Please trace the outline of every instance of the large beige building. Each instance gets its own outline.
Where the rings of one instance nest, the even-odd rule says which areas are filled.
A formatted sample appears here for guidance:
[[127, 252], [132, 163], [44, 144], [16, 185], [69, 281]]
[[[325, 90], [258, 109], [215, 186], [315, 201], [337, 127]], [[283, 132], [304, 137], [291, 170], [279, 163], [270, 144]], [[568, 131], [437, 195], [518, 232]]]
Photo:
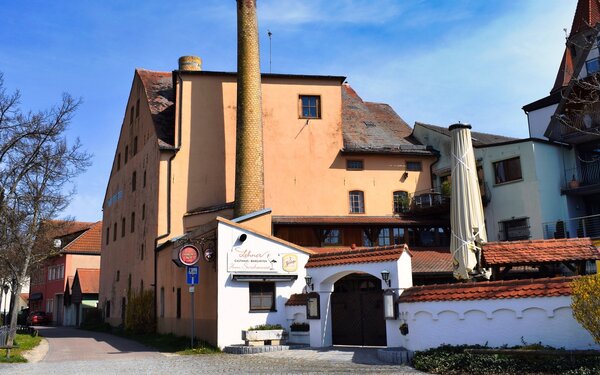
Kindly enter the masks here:
[[[364, 102], [342, 77], [277, 74], [262, 74], [262, 93], [265, 207], [272, 210], [272, 232], [275, 236], [299, 245], [317, 247], [326, 246], [337, 247], [385, 245], [407, 243], [414, 247], [446, 246], [449, 241], [448, 219], [442, 215], [427, 215], [426, 209], [414, 216], [415, 202], [410, 198], [432, 188], [430, 168], [437, 159], [434, 152], [411, 138], [411, 128], [386, 104]], [[122, 324], [128, 291], [152, 288], [156, 294], [162, 286], [157, 284], [157, 276], [165, 266], [157, 263], [156, 249], [167, 241], [199, 228], [219, 216], [231, 219], [234, 199], [236, 120], [236, 73], [187, 70], [181, 68], [172, 72], [158, 72], [141, 69], [136, 70], [105, 196], [99, 306], [104, 308], [107, 321], [114, 325]], [[432, 196], [425, 193], [416, 208], [434, 204]]]

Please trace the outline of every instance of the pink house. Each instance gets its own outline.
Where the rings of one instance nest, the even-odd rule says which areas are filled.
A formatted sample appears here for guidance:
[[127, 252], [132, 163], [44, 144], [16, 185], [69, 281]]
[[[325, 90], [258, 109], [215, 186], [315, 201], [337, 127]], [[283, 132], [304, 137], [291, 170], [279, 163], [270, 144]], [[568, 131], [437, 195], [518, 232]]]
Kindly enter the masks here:
[[59, 249], [57, 253], [48, 258], [40, 268], [32, 272], [29, 300], [30, 311], [44, 311], [52, 316], [52, 324], [62, 325], [64, 317], [64, 293], [66, 284], [69, 277], [74, 277], [78, 268], [91, 268], [100, 269], [100, 264], [102, 221], [96, 223], [76, 222], [71, 223], [54, 238], [54, 246]]

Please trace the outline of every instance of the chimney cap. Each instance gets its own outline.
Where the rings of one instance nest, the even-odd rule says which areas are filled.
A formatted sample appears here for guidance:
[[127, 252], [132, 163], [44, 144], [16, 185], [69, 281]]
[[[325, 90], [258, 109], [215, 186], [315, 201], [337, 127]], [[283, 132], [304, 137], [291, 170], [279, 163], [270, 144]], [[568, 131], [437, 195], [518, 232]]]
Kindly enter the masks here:
[[201, 71], [202, 61], [200, 57], [196, 56], [183, 56], [178, 59], [178, 64], [180, 72], [181, 71]]

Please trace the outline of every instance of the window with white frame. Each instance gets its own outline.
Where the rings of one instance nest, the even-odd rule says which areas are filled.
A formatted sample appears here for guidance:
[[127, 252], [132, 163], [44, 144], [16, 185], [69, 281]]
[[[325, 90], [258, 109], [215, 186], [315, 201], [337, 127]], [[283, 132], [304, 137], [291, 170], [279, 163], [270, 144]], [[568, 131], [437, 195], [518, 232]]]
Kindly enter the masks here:
[[364, 193], [361, 191], [351, 191], [349, 194], [349, 203], [350, 213], [364, 213], [365, 211], [364, 200]]

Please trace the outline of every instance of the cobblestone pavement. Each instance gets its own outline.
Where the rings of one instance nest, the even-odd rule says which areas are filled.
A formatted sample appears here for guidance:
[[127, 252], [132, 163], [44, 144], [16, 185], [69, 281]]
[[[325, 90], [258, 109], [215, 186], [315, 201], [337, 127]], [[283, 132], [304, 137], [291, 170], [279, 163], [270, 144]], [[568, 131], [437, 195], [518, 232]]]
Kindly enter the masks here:
[[[247, 355], [222, 354], [187, 356], [160, 353], [121, 338], [117, 341], [113, 341], [114, 336], [74, 330], [78, 337], [69, 339], [75, 333], [62, 328], [43, 333], [48, 341], [48, 351], [41, 361], [36, 363], [0, 365], [1, 374], [108, 374], [231, 374], [319, 374], [323, 373], [354, 374], [424, 374], [409, 367], [383, 364], [377, 360], [375, 349], [363, 348], [333, 348], [322, 350], [306, 349]], [[56, 348], [57, 343], [62, 348]]]

